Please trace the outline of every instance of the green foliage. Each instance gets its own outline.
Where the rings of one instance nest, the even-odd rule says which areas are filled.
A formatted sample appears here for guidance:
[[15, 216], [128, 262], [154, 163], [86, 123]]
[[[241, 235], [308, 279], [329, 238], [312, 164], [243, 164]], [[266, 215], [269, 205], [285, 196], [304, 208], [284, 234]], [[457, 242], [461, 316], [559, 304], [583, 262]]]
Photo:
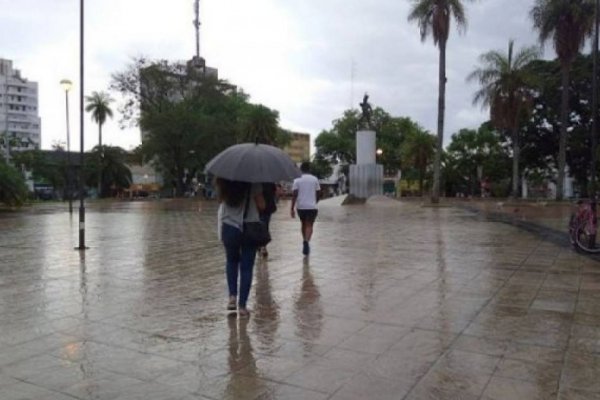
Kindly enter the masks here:
[[[561, 112], [561, 66], [559, 60], [549, 61], [540, 60], [530, 64], [528, 68], [539, 77], [541, 84], [533, 99], [533, 112], [531, 118], [524, 124], [520, 137], [522, 148], [521, 158], [524, 168], [532, 173], [543, 174], [546, 179], [555, 179], [558, 162], [558, 158]], [[579, 186], [579, 193], [586, 194], [591, 160], [590, 141], [591, 128], [592, 60], [590, 56], [578, 56], [573, 63], [570, 82], [569, 101], [570, 116], [567, 128], [569, 132], [566, 149], [566, 161], [569, 168], [569, 173], [574, 176]]]
[[311, 163], [310, 170], [311, 168], [311, 173], [319, 179], [326, 179], [330, 177], [333, 172], [332, 164], [321, 155], [317, 154], [313, 159]]
[[413, 5], [408, 17], [408, 21], [416, 21], [419, 27], [421, 35], [421, 38], [424, 42], [428, 36], [432, 36], [435, 44], [446, 42], [449, 36], [450, 24], [451, 19], [453, 18], [459, 30], [464, 29], [467, 23], [465, 10], [464, 9], [463, 0], [412, 0]]
[[98, 92], [94, 91], [91, 96], [86, 96], [85, 100], [87, 104], [84, 111], [91, 113], [93, 121], [99, 125], [103, 125], [106, 121], [107, 117], [113, 117], [113, 112], [110, 107], [110, 103], [114, 101], [109, 95], [108, 93], [102, 92]]
[[477, 81], [481, 87], [475, 94], [473, 103], [481, 103], [483, 107], [489, 107], [491, 119], [496, 128], [509, 131], [512, 136], [513, 154], [512, 195], [516, 198], [519, 188], [519, 173], [520, 151], [518, 136], [519, 136], [519, 125], [522, 120], [530, 115], [533, 106], [532, 101], [534, 89], [538, 82], [537, 77], [527, 66], [539, 57], [539, 49], [535, 47], [529, 47], [521, 49], [514, 55], [514, 42], [510, 39], [507, 54], [496, 51], [487, 52], [480, 56], [480, 66], [468, 76], [467, 81]]
[[[95, 146], [91, 152], [91, 157], [88, 157], [85, 164], [85, 181], [87, 186], [101, 187], [101, 191], [100, 196], [113, 195], [117, 191], [129, 187], [132, 182], [132, 175], [130, 170], [127, 165], [128, 154], [124, 149], [114, 146]], [[99, 177], [101, 177], [102, 181], [99, 186]], [[102, 174], [97, 174], [99, 170]]]
[[417, 22], [420, 29], [421, 37], [423, 42], [430, 34], [433, 38], [434, 44], [439, 48], [438, 93], [438, 112], [437, 137], [433, 173], [433, 182], [431, 196], [432, 203], [438, 203], [440, 191], [441, 159], [443, 152], [442, 144], [444, 139], [445, 100], [446, 84], [446, 48], [450, 30], [451, 21], [453, 18], [459, 31], [467, 27], [467, 19], [463, 3], [468, 0], [412, 0], [412, 6], [407, 20]]
[[184, 177], [202, 171], [207, 162], [225, 148], [241, 141], [255, 141], [257, 137], [262, 142], [279, 145], [289, 142], [289, 135], [278, 127], [278, 112], [261, 105], [248, 104], [248, 96], [227, 82], [202, 74], [190, 64], [172, 63], [165, 61], [151, 61], [140, 58], [122, 72], [113, 75], [111, 87], [119, 92], [127, 99], [120, 109], [123, 115], [122, 124], [139, 124], [143, 133], [141, 152], [145, 160], [151, 160], [157, 170], [161, 172], [166, 182], [174, 182], [179, 196], [184, 192]]
[[419, 192], [423, 196], [424, 185], [427, 169], [431, 162], [435, 152], [436, 141], [436, 137], [416, 125], [411, 129], [406, 130], [400, 148], [400, 153], [402, 158], [405, 171], [405, 175], [408, 179], [413, 176], [417, 177], [419, 184]]
[[[352, 164], [356, 162], [356, 135], [360, 114], [358, 110], [345, 110], [341, 118], [334, 121], [332, 129], [322, 131], [315, 140], [316, 156], [321, 162], [326, 161], [333, 164]], [[378, 106], [373, 112], [372, 121], [373, 129], [377, 132], [376, 147], [382, 150], [382, 154], [377, 161], [382, 164], [387, 174], [395, 174], [402, 166], [401, 147], [403, 134], [412, 131], [423, 130], [418, 125], [408, 118], [400, 117], [393, 117]]]
[[8, 206], [19, 206], [23, 204], [27, 198], [28, 191], [22, 174], [17, 169], [10, 165], [0, 156], [0, 202]]
[[272, 110], [262, 104], [256, 105], [249, 104], [245, 108], [242, 113], [240, 133], [240, 142], [256, 142], [272, 145], [276, 145], [279, 132], [279, 115], [277, 111]]
[[531, 17], [535, 28], [539, 35], [539, 39], [542, 44], [552, 39], [552, 41], [560, 62], [564, 65], [570, 65], [575, 59], [584, 45], [586, 39], [591, 35], [593, 27], [595, 11], [594, 0], [535, 0], [535, 4], [531, 11]]
[[502, 138], [499, 133], [491, 128], [490, 123], [481, 125], [477, 130], [467, 129], [462, 129], [452, 136], [451, 142], [447, 148], [444, 163], [444, 172], [445, 188], [448, 195], [452, 195], [458, 192], [474, 195], [478, 192], [480, 184], [478, 168], [482, 179], [489, 179], [493, 186], [500, 185], [507, 180], [510, 175], [510, 156], [507, 150], [502, 144]]
[[536, 0], [535, 4], [531, 11], [531, 15], [541, 43], [547, 42], [551, 37], [561, 65], [562, 84], [561, 101], [560, 135], [559, 140], [558, 161], [557, 199], [561, 201], [563, 194], [563, 184], [565, 173], [568, 133], [567, 128], [570, 113], [569, 102], [570, 94], [568, 89], [570, 85], [570, 76], [572, 65], [574, 61], [590, 35], [594, 24], [595, 8], [594, 0]]
[[31, 174], [31, 178], [37, 183], [42, 183], [51, 185], [56, 190], [61, 190], [65, 188], [67, 179], [67, 162], [66, 153], [62, 150], [54, 150], [55, 157], [50, 157], [49, 152], [45, 152], [40, 150], [30, 150], [13, 154], [13, 160], [16, 165], [23, 165]]

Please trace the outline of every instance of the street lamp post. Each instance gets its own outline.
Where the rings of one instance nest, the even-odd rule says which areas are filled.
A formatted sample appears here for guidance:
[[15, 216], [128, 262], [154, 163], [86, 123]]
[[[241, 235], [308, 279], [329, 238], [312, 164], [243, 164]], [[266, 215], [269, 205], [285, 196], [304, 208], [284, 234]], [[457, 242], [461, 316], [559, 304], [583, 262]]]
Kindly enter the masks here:
[[595, 15], [593, 49], [592, 48], [593, 66], [592, 99], [592, 120], [591, 145], [591, 175], [590, 179], [591, 183], [590, 192], [594, 214], [596, 210], [596, 201], [595, 199], [597, 190], [596, 185], [597, 151], [598, 119], [598, 56], [599, 34], [599, 22], [600, 0], [596, 0], [595, 5]]
[[79, 246], [75, 249], [82, 251], [86, 250], [85, 241], [85, 217], [84, 194], [84, 0], [80, 0], [80, 105], [80, 162], [79, 185], [79, 198], [80, 202], [79, 213]]
[[66, 182], [69, 207], [69, 213], [72, 214], [73, 210], [72, 202], [71, 177], [71, 168], [70, 145], [70, 133], [69, 110], [69, 98], [68, 94], [72, 87], [72, 83], [69, 79], [64, 79], [59, 82], [61, 86], [65, 92], [66, 116], [66, 122], [67, 144], [67, 182]]

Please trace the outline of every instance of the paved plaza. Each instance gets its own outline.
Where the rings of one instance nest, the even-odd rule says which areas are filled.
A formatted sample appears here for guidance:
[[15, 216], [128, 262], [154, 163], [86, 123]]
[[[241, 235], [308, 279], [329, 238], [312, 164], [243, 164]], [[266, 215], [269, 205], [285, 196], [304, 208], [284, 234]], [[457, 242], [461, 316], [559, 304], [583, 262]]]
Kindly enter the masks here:
[[223, 251], [216, 237], [216, 203], [188, 200], [92, 203], [87, 209], [87, 252], [77, 253], [78, 214], [69, 217], [64, 204], [38, 207], [18, 213], [0, 213], [0, 400], [59, 400], [76, 399], [118, 400], [264, 399], [305, 400], [456, 399], [600, 399], [600, 262], [578, 254], [554, 239], [457, 207], [424, 207], [417, 203], [379, 199], [360, 206], [341, 206], [339, 198], [322, 202], [309, 260], [302, 258], [299, 221], [290, 219], [287, 201], [274, 216], [269, 260], [256, 262], [249, 320], [227, 317]]

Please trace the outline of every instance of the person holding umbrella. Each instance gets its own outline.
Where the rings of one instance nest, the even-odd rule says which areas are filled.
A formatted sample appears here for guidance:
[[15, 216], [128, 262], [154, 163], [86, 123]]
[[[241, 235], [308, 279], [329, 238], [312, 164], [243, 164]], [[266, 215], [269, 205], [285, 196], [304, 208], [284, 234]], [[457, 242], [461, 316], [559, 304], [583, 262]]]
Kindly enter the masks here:
[[[205, 172], [210, 173], [217, 177], [216, 183], [221, 203], [219, 209], [219, 221], [220, 237], [225, 248], [226, 258], [226, 271], [229, 294], [228, 310], [235, 311], [237, 302], [238, 314], [242, 317], [248, 317], [247, 301], [252, 283], [252, 273], [258, 245], [251, 243], [256, 239], [252, 234], [264, 230], [269, 238], [259, 246], [264, 246], [271, 237], [261, 224], [259, 214], [266, 207], [261, 183], [291, 180], [301, 175], [300, 171], [286, 153], [273, 146], [255, 143], [245, 143], [232, 146], [217, 155], [206, 165]], [[238, 273], [240, 275], [239, 294], [237, 288]]]
[[[244, 223], [260, 221], [259, 213], [266, 207], [260, 183], [249, 183], [217, 178], [216, 183], [220, 204], [219, 213], [221, 236], [226, 255], [226, 273], [229, 295], [228, 310], [233, 311], [238, 307], [238, 312], [241, 317], [248, 317], [247, 302], [252, 282], [254, 262], [257, 250], [256, 246], [243, 240], [243, 231]], [[238, 274], [239, 278], [239, 300], [238, 297]]]

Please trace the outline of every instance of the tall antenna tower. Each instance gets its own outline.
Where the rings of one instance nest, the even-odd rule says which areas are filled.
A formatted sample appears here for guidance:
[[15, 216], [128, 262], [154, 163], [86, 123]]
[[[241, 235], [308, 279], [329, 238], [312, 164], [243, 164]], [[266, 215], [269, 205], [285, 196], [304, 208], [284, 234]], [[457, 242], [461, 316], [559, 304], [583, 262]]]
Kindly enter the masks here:
[[196, 57], [200, 58], [200, 24], [201, 26], [200, 19], [200, 0], [195, 0], [194, 5], [195, 19], [193, 22], [194, 28], [195, 26], [196, 44]]
[[354, 60], [352, 57], [351, 61], [350, 76], [351, 85], [350, 96], [350, 109], [354, 109], [355, 108], [354, 103], [354, 90], [355, 72], [356, 65]]

